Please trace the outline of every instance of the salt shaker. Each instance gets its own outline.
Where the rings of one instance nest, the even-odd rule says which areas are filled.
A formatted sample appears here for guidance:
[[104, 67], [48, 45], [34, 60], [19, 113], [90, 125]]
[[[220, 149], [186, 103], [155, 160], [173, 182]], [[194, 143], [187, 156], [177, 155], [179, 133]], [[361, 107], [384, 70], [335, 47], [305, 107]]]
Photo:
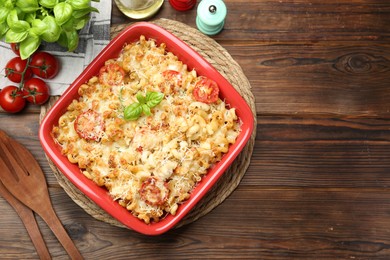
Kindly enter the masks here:
[[173, 8], [174, 8], [179, 11], [186, 11], [190, 9], [196, 4], [196, 0], [169, 0], [169, 2]]
[[214, 35], [218, 33], [223, 29], [227, 13], [227, 9], [225, 3], [221, 0], [202, 0], [199, 4], [197, 10], [197, 14], [196, 23], [199, 30], [203, 33], [209, 35]]

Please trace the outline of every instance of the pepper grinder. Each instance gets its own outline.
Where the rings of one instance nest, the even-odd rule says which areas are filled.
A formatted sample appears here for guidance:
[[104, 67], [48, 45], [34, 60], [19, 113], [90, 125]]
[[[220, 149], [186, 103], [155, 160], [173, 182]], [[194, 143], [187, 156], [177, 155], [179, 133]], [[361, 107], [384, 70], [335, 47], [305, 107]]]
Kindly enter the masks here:
[[179, 11], [186, 11], [190, 9], [196, 4], [196, 0], [169, 0], [169, 2], [173, 8]]
[[202, 0], [199, 4], [197, 9], [197, 13], [196, 22], [198, 29], [203, 33], [209, 35], [214, 35], [218, 33], [223, 29], [226, 16], [227, 10], [226, 6], [222, 0]]

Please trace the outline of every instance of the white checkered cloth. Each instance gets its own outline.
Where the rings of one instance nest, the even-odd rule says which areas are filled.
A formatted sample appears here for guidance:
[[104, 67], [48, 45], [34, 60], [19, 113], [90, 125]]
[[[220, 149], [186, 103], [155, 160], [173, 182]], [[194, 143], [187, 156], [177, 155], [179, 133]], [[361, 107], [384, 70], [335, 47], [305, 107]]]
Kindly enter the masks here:
[[[104, 0], [100, 0], [100, 2], [91, 2], [91, 5], [95, 7], [99, 10], [99, 14], [95, 12], [91, 13], [91, 18], [89, 22], [80, 32], [80, 39], [78, 47], [74, 52], [67, 52], [66, 49], [56, 44], [47, 44], [43, 43], [39, 49], [54, 54], [60, 61], [61, 67], [58, 75], [54, 78], [50, 80], [45, 80], [50, 88], [51, 96], [61, 95], [78, 76], [84, 69], [109, 42], [110, 38], [111, 1]], [[18, 85], [6, 79], [4, 69], [7, 62], [16, 55], [12, 52], [8, 43], [0, 42], [0, 89], [8, 85]]]

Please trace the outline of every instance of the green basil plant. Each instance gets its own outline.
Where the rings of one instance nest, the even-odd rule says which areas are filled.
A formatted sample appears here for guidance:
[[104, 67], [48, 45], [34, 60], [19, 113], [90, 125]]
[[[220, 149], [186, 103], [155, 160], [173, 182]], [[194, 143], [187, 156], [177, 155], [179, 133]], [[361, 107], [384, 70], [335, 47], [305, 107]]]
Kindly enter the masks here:
[[22, 59], [26, 59], [37, 50], [42, 41], [51, 43], [55, 42], [66, 48], [69, 52], [73, 51], [77, 48], [79, 40], [78, 32], [89, 22], [91, 12], [99, 12], [96, 8], [90, 6], [91, 1], [98, 2], [100, 0], [0, 0], [0, 39], [4, 39], [6, 43], [19, 43], [20, 55]]

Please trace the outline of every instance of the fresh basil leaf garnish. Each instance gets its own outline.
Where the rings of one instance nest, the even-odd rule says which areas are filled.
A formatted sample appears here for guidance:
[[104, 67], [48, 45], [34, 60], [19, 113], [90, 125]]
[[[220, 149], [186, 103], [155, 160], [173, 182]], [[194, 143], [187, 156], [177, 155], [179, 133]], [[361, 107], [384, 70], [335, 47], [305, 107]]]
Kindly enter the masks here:
[[138, 102], [135, 102], [128, 106], [124, 109], [124, 118], [127, 120], [136, 120], [140, 117], [142, 113], [148, 116], [152, 115], [151, 107], [152, 108], [156, 106], [163, 100], [164, 96], [164, 94], [159, 92], [147, 92], [145, 97], [142, 93], [137, 93], [136, 97]]
[[148, 92], [146, 96], [146, 104], [151, 108], [155, 107], [156, 106], [161, 102], [164, 97], [164, 94], [159, 92]]

